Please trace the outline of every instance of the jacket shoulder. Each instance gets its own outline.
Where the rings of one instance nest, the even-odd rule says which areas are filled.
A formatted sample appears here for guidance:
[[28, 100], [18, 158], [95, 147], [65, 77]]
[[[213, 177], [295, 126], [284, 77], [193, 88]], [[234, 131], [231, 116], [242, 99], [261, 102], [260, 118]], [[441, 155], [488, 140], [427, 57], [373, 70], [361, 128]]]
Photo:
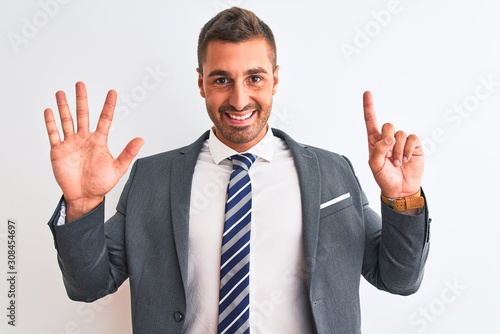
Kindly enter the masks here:
[[321, 148], [311, 145], [301, 143], [296, 141], [282, 130], [274, 129], [273, 130], [274, 135], [284, 140], [295, 155], [300, 154], [307, 156], [309, 154], [317, 158], [320, 164], [332, 164], [344, 166], [352, 170], [352, 165], [347, 157], [338, 153], [334, 152]]
[[151, 167], [168, 164], [175, 159], [181, 156], [191, 156], [196, 159], [205, 140], [208, 139], [208, 131], [202, 135], [194, 142], [186, 146], [163, 152], [140, 158], [134, 163], [135, 167], [139, 166], [142, 168], [147, 167]]

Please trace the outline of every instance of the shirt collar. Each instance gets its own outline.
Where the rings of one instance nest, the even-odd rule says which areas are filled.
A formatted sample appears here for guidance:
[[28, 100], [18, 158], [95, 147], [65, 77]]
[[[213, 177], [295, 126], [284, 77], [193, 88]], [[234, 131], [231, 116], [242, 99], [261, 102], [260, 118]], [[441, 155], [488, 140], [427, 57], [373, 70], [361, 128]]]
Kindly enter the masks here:
[[269, 127], [264, 138], [262, 139], [255, 145], [245, 152], [238, 152], [221, 142], [216, 136], [213, 129], [211, 127], [208, 142], [209, 149], [214, 162], [217, 164], [231, 156], [240, 153], [251, 153], [271, 163], [273, 157], [274, 151], [274, 136], [272, 132]]

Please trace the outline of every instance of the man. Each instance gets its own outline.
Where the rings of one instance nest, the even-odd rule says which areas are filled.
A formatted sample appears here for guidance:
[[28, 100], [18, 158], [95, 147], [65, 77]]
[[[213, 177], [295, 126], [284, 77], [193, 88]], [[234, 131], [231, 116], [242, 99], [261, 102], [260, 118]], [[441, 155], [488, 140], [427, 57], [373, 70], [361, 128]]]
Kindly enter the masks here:
[[[268, 120], [279, 80], [274, 38], [269, 27], [251, 12], [236, 7], [221, 12], [203, 27], [198, 42], [198, 85], [214, 127], [191, 145], [136, 161], [113, 217], [104, 225], [103, 199], [125, 172], [142, 145], [142, 139], [133, 139], [116, 159], [111, 156], [106, 143], [117, 95], [113, 90], [108, 93], [95, 133], [90, 133], [86, 89], [82, 82], [76, 84], [77, 110], [77, 129], [76, 133], [64, 93], [57, 91], [56, 96], [64, 137], [62, 142], [51, 109], [45, 109], [45, 120], [51, 146], [51, 158], [55, 177], [63, 192], [63, 198], [49, 224], [54, 236], [59, 261], [68, 295], [75, 300], [90, 302], [113, 292], [129, 277], [134, 333], [360, 333], [359, 283], [361, 275], [377, 288], [403, 295], [414, 293], [420, 285], [429, 246], [428, 240], [429, 218], [420, 186], [423, 170], [423, 152], [418, 137], [396, 130], [390, 122], [378, 129], [370, 92], [364, 94], [364, 109], [369, 148], [369, 163], [382, 194], [382, 219], [370, 208], [347, 158], [320, 149], [299, 144], [280, 130], [268, 128]], [[238, 177], [245, 180], [234, 196], [225, 193], [234, 189]], [[210, 198], [200, 201], [201, 189], [210, 189]], [[229, 203], [236, 196], [243, 199], [232, 210]], [[229, 224], [235, 212], [243, 214], [233, 226]], [[243, 244], [230, 254], [228, 244]], [[227, 240], [232, 233], [242, 239]], [[243, 224], [244, 230], [233, 232]]]

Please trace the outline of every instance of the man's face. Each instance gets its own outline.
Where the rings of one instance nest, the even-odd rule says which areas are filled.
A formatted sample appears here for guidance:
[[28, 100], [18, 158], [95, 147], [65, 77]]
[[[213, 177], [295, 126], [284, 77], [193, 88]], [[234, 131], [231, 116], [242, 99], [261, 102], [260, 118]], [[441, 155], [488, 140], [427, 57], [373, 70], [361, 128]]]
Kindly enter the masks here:
[[270, 60], [268, 43], [262, 38], [256, 38], [237, 43], [218, 41], [209, 42], [203, 67], [203, 73], [198, 69], [199, 76], [198, 81], [201, 96], [205, 98], [208, 113], [215, 126], [215, 134], [223, 143], [239, 152], [246, 151], [265, 136], [267, 129], [267, 123], [272, 107], [272, 98], [275, 93], [278, 82], [278, 67], [273, 71], [273, 66]]

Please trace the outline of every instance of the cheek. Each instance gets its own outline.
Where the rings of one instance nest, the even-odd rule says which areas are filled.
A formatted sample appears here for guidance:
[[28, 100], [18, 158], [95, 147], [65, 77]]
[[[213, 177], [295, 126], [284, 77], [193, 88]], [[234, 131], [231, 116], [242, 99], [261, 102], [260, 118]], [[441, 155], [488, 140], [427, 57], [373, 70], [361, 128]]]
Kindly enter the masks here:
[[214, 96], [210, 94], [206, 94], [205, 100], [207, 105], [211, 106], [213, 108], [218, 108], [219, 104], [220, 104], [219, 99], [215, 98]]
[[227, 104], [229, 99], [229, 94], [225, 92], [211, 90], [207, 90], [206, 92], [205, 90], [205, 98], [206, 104], [211, 106], [212, 108], [216, 108], [216, 110], [221, 106]]
[[259, 104], [262, 108], [267, 107], [272, 104], [274, 92], [274, 90], [272, 91], [267, 90], [264, 92], [260, 92], [262, 93], [257, 96], [255, 96], [254, 101]]
[[221, 105], [220, 103], [211, 98], [205, 98], [205, 103], [207, 111], [212, 119], [221, 117], [220, 113], [218, 112]]

